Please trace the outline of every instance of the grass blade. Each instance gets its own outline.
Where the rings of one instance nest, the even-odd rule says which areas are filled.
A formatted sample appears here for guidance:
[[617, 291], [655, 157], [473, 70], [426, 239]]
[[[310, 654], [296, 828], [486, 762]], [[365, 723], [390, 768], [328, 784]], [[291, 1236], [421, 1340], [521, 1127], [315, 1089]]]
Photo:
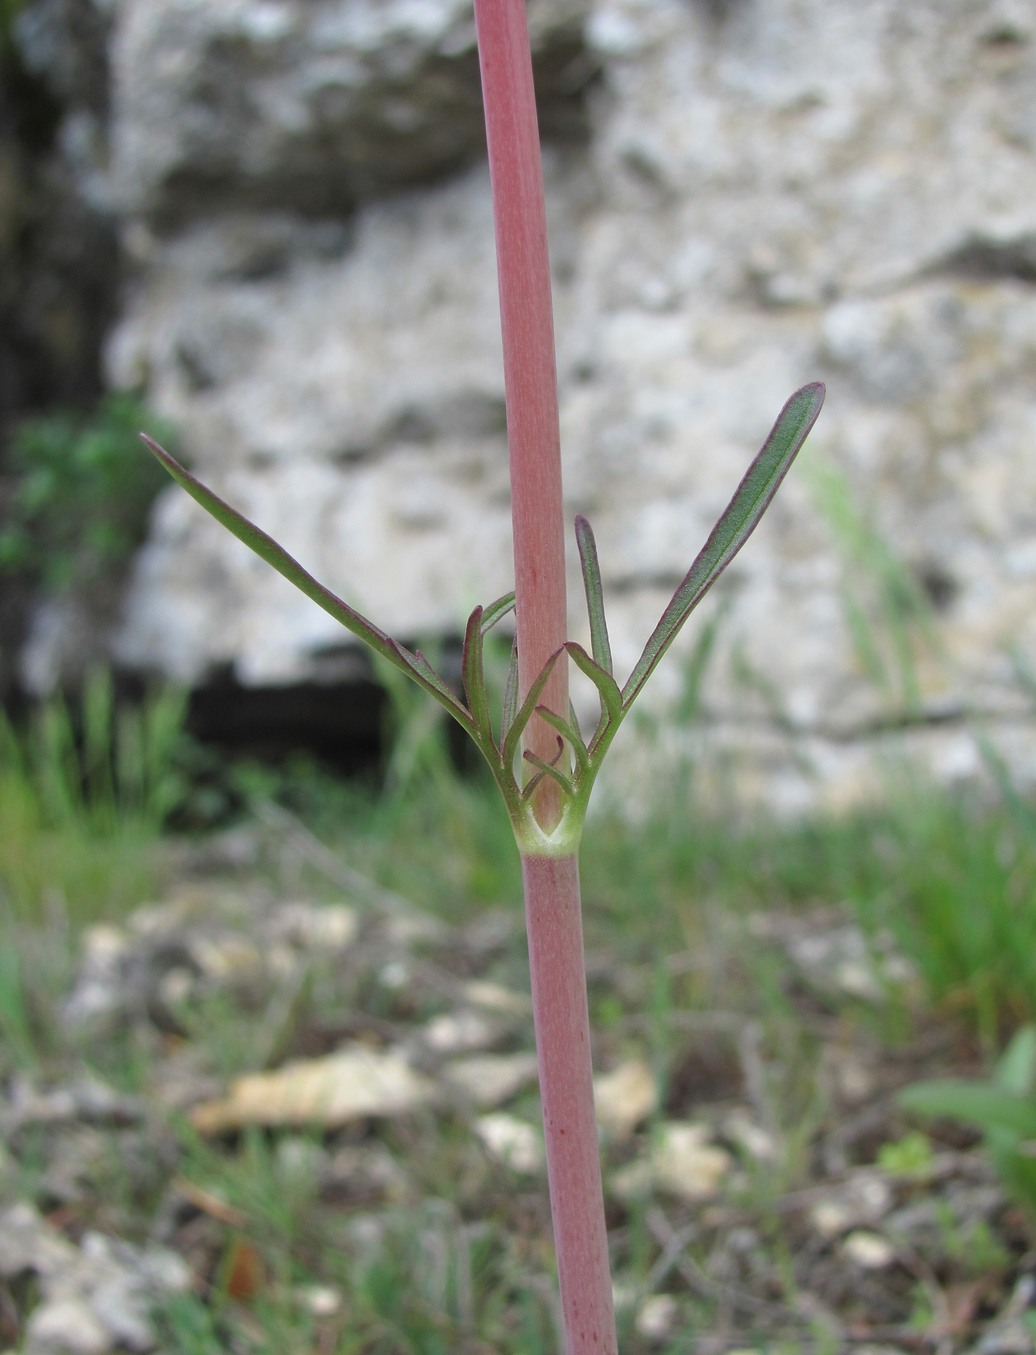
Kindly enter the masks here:
[[817, 381], [800, 389], [786, 402], [760, 452], [755, 457], [728, 506], [666, 608], [622, 692], [624, 705], [628, 708], [698, 602], [740, 550], [760, 520], [820, 412], [825, 392], [823, 384]]

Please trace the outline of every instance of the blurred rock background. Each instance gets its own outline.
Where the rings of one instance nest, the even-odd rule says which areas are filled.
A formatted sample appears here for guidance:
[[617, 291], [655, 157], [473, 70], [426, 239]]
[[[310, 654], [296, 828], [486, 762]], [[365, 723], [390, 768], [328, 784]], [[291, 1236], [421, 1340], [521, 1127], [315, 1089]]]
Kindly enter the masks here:
[[[548, 184], [568, 502], [595, 523], [619, 671], [626, 671], [790, 391], [811, 378], [827, 380], [829, 401], [805, 454], [755, 538], [704, 606], [650, 699], [684, 712], [677, 742], [707, 745], [717, 778], [787, 809], [856, 799], [886, 754], [910, 753], [947, 779], [980, 776], [986, 736], [1024, 779], [1035, 765], [1036, 717], [1028, 667], [1036, 658], [1036, 10], [1023, 0], [615, 0], [529, 0]], [[135, 391], [178, 431], [182, 456], [337, 591], [402, 639], [454, 651], [469, 607], [511, 587], [506, 451], [491, 218], [470, 0], [3, 0], [0, 10], [0, 442], [31, 412], [90, 401], [104, 388]], [[173, 488], [158, 497], [146, 544], [101, 608], [63, 595], [16, 597], [1, 584], [5, 688], [42, 692], [70, 682], [98, 653], [112, 656], [126, 675], [166, 674], [192, 686], [209, 723], [244, 721], [340, 748], [377, 737], [367, 663], [330, 619], [293, 592]], [[579, 582], [572, 578], [573, 633], [582, 632]]]

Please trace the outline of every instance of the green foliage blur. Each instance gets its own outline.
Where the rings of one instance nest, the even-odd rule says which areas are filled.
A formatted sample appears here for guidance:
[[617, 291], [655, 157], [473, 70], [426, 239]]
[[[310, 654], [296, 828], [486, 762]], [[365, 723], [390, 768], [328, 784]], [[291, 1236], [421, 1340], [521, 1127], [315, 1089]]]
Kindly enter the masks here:
[[12, 31], [14, 23], [23, 6], [23, 0], [0, 0], [0, 51], [6, 49], [12, 42]]
[[1024, 1210], [1031, 1226], [1036, 1227], [1036, 1043], [1036, 1026], [1028, 1025], [1019, 1029], [998, 1062], [991, 1079], [985, 1082], [956, 1079], [931, 1080], [914, 1085], [900, 1094], [900, 1104], [906, 1109], [923, 1116], [957, 1120], [983, 1133], [986, 1152], [1009, 1197]]
[[170, 689], [154, 692], [139, 705], [119, 704], [110, 674], [101, 670], [90, 675], [76, 703], [55, 695], [18, 726], [0, 710], [0, 931], [13, 922], [42, 925], [53, 905], [72, 924], [123, 915], [156, 892], [158, 877], [156, 846], [171, 814], [187, 794], [184, 772], [186, 694]]
[[149, 411], [136, 396], [121, 393], [107, 395], [90, 415], [60, 412], [25, 421], [12, 439], [5, 454], [6, 504], [0, 524], [0, 578], [16, 576], [50, 592], [78, 591], [104, 582], [125, 565], [143, 539], [150, 504], [167, 481], [161, 469], [141, 448], [138, 433], [145, 426], [164, 440], [175, 440], [171, 429]]

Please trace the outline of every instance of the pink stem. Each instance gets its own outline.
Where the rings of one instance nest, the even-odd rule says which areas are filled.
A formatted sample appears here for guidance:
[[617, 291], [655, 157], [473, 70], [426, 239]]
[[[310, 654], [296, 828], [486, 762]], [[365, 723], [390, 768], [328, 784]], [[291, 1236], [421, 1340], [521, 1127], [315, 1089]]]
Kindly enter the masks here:
[[[558, 406], [550, 276], [542, 173], [525, 0], [474, 0], [483, 88], [496, 235], [511, 479], [520, 696], [524, 695], [567, 637], [564, 535]], [[599, 1153], [595, 1120], [577, 859], [574, 855], [522, 857], [534, 1013], [551, 1204], [567, 1355], [617, 1355]], [[561, 815], [561, 791], [555, 782], [544, 777], [532, 805], [542, 828], [551, 832]], [[559, 752], [556, 732], [537, 716], [526, 731], [525, 750], [551, 764]], [[568, 718], [567, 665], [560, 661], [544, 691], [542, 705]]]
[[525, 856], [522, 860], [533, 1004], [551, 1207], [568, 1355], [616, 1355], [617, 1347], [592, 1080], [592, 1070], [581, 917], [578, 865], [576, 856]]
[[[475, 0], [496, 235], [510, 462], [520, 697], [524, 696], [548, 660], [568, 638], [559, 422], [551, 288], [541, 161], [525, 0]], [[550, 764], [558, 753], [558, 736], [544, 721], [534, 717], [526, 735], [525, 748]], [[541, 700], [555, 714], [568, 718], [567, 664], [559, 662]], [[559, 787], [546, 778], [536, 798], [537, 817], [549, 832], [560, 812]]]

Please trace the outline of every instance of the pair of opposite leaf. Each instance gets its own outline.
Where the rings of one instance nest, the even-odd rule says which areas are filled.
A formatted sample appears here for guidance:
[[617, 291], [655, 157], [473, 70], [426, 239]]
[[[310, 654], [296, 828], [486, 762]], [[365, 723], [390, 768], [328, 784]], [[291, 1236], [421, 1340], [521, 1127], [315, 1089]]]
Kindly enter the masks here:
[[[482, 657], [486, 633], [514, 609], [514, 593], [473, 611], [466, 626], [461, 665], [464, 700], [460, 699], [421, 653], [402, 645], [326, 588], [274, 540], [210, 490], [146, 434], [141, 437], [174, 479], [206, 510], [241, 541], [367, 645], [432, 695], [470, 736], [487, 761], [504, 798], [519, 841], [544, 848], [569, 842], [581, 825], [592, 784], [617, 728], [693, 609], [744, 544], [762, 516], [820, 412], [825, 392], [822, 382], [804, 386], [789, 398], [729, 503], [666, 608], [623, 687], [614, 678], [596, 546], [589, 522], [577, 515], [575, 528], [589, 619], [591, 652], [571, 640], [553, 654], [519, 704], [516, 649], [512, 654], [498, 730], [493, 730]], [[544, 687], [563, 653], [593, 682], [600, 699], [600, 717], [591, 739], [584, 741], [573, 713], [566, 720], [539, 704]], [[558, 758], [551, 764], [527, 752], [523, 756], [535, 769], [526, 780], [515, 773], [522, 735], [534, 713], [548, 722], [558, 734]], [[563, 793], [562, 820], [551, 835], [538, 829], [530, 799], [545, 775], [559, 784]], [[561, 756], [566, 745], [572, 750], [570, 760]]]

